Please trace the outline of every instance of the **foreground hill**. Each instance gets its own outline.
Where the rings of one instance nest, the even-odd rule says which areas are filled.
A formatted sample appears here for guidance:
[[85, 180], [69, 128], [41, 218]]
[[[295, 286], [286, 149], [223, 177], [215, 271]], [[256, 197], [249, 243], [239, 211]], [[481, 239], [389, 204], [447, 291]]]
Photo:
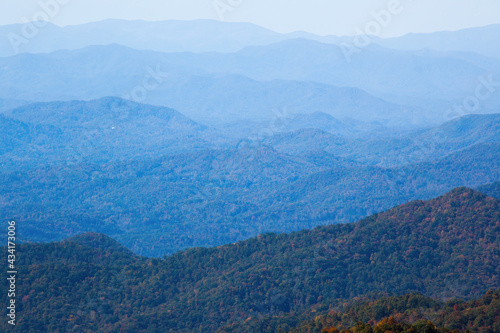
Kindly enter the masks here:
[[75, 331], [186, 332], [212, 332], [222, 326], [257, 316], [281, 315], [364, 295], [383, 293], [396, 295], [413, 292], [440, 298], [465, 297], [481, 297], [488, 289], [500, 287], [500, 201], [466, 188], [459, 188], [441, 197], [428, 201], [415, 201], [352, 224], [326, 226], [290, 234], [267, 234], [242, 242], [210, 249], [197, 248], [178, 253], [162, 260], [138, 258], [125, 252], [106, 239], [103, 247], [84, 236], [84, 240], [45, 244], [26, 244], [19, 246], [19, 269], [23, 276], [18, 285], [19, 314], [18, 331]]
[[[398, 332], [457, 333], [467, 330], [470, 332], [495, 333], [500, 330], [500, 288], [494, 291], [490, 290], [481, 298], [469, 301], [454, 299], [445, 302], [416, 294], [380, 298], [376, 300], [357, 298], [342, 304], [331, 304], [329, 308], [323, 307], [313, 307], [307, 311], [285, 316], [275, 317], [251, 318], [244, 322], [219, 329], [218, 333], [247, 332], [259, 332], [322, 333], [335, 333], [339, 331], [343, 333], [367, 333], [391, 331]], [[315, 318], [301, 321], [301, 317]], [[321, 316], [317, 313], [326, 313]]]

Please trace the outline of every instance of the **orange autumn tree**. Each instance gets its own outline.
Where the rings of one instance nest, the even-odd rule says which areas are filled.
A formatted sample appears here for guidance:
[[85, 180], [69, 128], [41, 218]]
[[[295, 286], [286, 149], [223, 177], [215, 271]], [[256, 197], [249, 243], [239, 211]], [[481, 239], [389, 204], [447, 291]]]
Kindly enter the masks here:
[[338, 329], [335, 327], [329, 327], [327, 328], [323, 328], [321, 331], [321, 333], [339, 333]]

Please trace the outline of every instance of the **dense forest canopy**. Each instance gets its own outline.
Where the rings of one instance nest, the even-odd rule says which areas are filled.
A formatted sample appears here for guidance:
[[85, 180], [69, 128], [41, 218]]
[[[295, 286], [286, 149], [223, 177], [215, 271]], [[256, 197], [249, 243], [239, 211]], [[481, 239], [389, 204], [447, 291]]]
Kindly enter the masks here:
[[193, 248], [162, 259], [149, 259], [136, 256], [109, 238], [98, 234], [88, 234], [57, 243], [39, 244], [24, 244], [19, 247], [19, 269], [22, 276], [19, 287], [19, 310], [22, 315], [16, 328], [26, 332], [66, 330], [105, 331], [127, 330], [137, 332], [211, 332], [227, 324], [244, 321], [250, 317], [277, 316], [304, 311], [313, 307], [327, 310], [329, 306], [358, 296], [397, 295], [413, 292], [440, 299], [459, 298], [468, 299], [482, 297], [488, 290], [499, 286], [500, 248], [500, 201], [470, 189], [458, 188], [443, 196], [427, 201], [415, 201], [369, 217], [356, 223], [333, 225], [287, 234], [266, 234], [234, 244], [210, 248]]

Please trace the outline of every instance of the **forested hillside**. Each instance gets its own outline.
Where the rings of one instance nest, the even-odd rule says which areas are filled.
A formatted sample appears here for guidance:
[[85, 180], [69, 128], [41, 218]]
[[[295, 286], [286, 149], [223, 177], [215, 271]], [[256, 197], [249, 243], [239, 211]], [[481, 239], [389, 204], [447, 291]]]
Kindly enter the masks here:
[[[367, 333], [391, 331], [396, 332], [440, 333], [451, 332], [456, 333], [465, 331], [472, 332], [492, 333], [500, 331], [500, 289], [488, 291], [484, 296], [479, 299], [467, 301], [456, 299], [445, 301], [434, 299], [418, 294], [409, 294], [400, 296], [386, 297], [371, 300], [357, 298], [342, 304], [331, 304], [329, 308], [313, 307], [308, 310], [298, 314], [279, 317], [251, 318], [243, 323], [236, 324], [219, 329], [218, 333], [247, 332], [274, 332], [309, 333], [334, 333], [338, 332], [351, 333]], [[297, 324], [301, 318], [308, 316], [315, 319], [304, 320]], [[317, 315], [322, 312], [326, 314]]]
[[[66, 5], [69, 1], [53, 0], [26, 5], [23, 1], [10, 1], [0, 12], [0, 216], [7, 224], [0, 230], [6, 267], [1, 283], [0, 304], [7, 304], [8, 317], [0, 321], [0, 332], [51, 333], [460, 333], [500, 333], [500, 23], [492, 4], [424, 3], [353, 4], [347, 1], [287, 1], [280, 4], [262, 1], [211, 0], [198, 7], [183, 1], [120, 2], [95, 0]], [[447, 12], [437, 23], [428, 13]]]
[[464, 331], [488, 333], [500, 332], [500, 289], [490, 290], [481, 298], [467, 302], [459, 299], [450, 300], [446, 302], [438, 301], [418, 295], [410, 295], [395, 297], [383, 298], [379, 300], [353, 305], [341, 313], [333, 311], [327, 315], [308, 322], [301, 323], [298, 328], [291, 331], [292, 333], [321, 332], [313, 327], [319, 327], [323, 330], [336, 325], [339, 329], [346, 328], [351, 328], [350, 332], [355, 333], [359, 332], [359, 322], [365, 323], [366, 332], [370, 331], [366, 326], [367, 322], [372, 325], [375, 332], [383, 332], [388, 330], [397, 331], [409, 328], [404, 323], [412, 323], [413, 332], [431, 332]]
[[104, 236], [84, 235], [59, 243], [19, 245], [19, 269], [21, 276], [18, 287], [20, 317], [16, 329], [21, 332], [58, 331], [109, 332], [122, 330], [132, 332], [212, 332], [226, 325], [244, 321], [250, 317], [277, 316], [304, 311], [315, 306], [326, 311], [331, 304], [337, 305], [358, 296], [397, 295], [413, 292], [436, 298], [461, 298], [468, 299], [482, 297], [487, 290], [500, 287], [500, 239], [500, 201], [466, 188], [458, 188], [445, 195], [429, 201], [415, 201], [351, 224], [332, 225], [288, 234], [267, 234], [234, 244], [210, 248], [195, 248], [161, 259], [148, 259], [135, 256]]
[[2, 171], [13, 171], [37, 168], [49, 165], [64, 166], [82, 163], [93, 163], [97, 164], [106, 162], [150, 158], [189, 151], [214, 148], [218, 142], [213, 132], [170, 108], [140, 104], [113, 97], [90, 101], [81, 101], [38, 103], [31, 104], [9, 110], [0, 115], [0, 129], [11, 128], [4, 131], [4, 140], [8, 140], [8, 150], [4, 151], [0, 148], [0, 153], [4, 160], [0, 167]]
[[[267, 134], [262, 136], [244, 135], [235, 129], [221, 131], [200, 124], [172, 109], [132, 102], [108, 96], [99, 100], [35, 103], [5, 111], [0, 117], [0, 128], [3, 134], [0, 140], [0, 209], [6, 217], [24, 222], [19, 237], [24, 241], [57, 241], [85, 232], [106, 233], [139, 255], [160, 256], [195, 246], [216, 246], [239, 241], [267, 232], [288, 232], [334, 223], [352, 222], [411, 200], [432, 198], [460, 186], [475, 187], [500, 180], [500, 115], [472, 115], [454, 119], [439, 126], [411, 131], [392, 131], [379, 124], [371, 135], [361, 129], [369, 124], [355, 121], [340, 121], [329, 115], [317, 113], [280, 119], [271, 123], [259, 123]], [[334, 132], [330, 133], [314, 128], [320, 124]]]
[[37, 241], [60, 240], [86, 231], [101, 232], [113, 237], [138, 254], [150, 256], [160, 256], [190, 247], [220, 245], [246, 239], [265, 232], [289, 232], [331, 223], [352, 222], [372, 214], [415, 199], [429, 199], [459, 186], [474, 187], [500, 179], [500, 143], [478, 145], [451, 155], [441, 160], [394, 168], [366, 166], [325, 153], [310, 153], [299, 156], [282, 153], [268, 147], [194, 152], [142, 161], [131, 161], [102, 164], [84, 164], [62, 167], [51, 167], [0, 174], [0, 208], [6, 216], [23, 221], [21, 235], [24, 240]]

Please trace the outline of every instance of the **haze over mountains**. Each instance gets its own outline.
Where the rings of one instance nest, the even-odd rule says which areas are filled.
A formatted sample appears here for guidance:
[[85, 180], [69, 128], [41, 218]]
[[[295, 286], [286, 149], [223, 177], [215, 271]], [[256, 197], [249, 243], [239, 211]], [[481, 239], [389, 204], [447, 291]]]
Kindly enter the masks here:
[[[292, 231], [327, 223], [349, 222], [411, 200], [432, 198], [458, 186], [475, 187], [498, 180], [500, 90], [498, 84], [500, 65], [490, 46], [476, 47], [495, 36], [498, 26], [377, 41], [346, 58], [345, 47], [350, 38], [319, 37], [304, 33], [280, 34], [248, 24], [195, 21], [148, 22], [111, 20], [78, 26], [58, 27], [49, 24], [25, 44], [28, 51], [48, 53], [22, 53], [0, 58], [1, 151], [2, 209], [25, 221], [25, 239], [42, 241], [60, 239], [85, 231], [105, 231], [139, 253], [150, 255], [168, 254], [187, 247], [219, 245], [243, 239], [268, 231]], [[23, 29], [21, 25], [3, 26], [4, 37]], [[144, 244], [135, 238], [154, 230], [155, 238]], [[408, 38], [419, 38], [414, 50], [408, 47]], [[470, 116], [466, 113], [491, 113]]]
[[[25, 240], [45, 241], [64, 238], [85, 231], [103, 231], [143, 255], [159, 256], [192, 246], [211, 246], [234, 242], [265, 232], [293, 231], [325, 224], [354, 221], [365, 216], [411, 200], [431, 198], [459, 186], [476, 187], [500, 179], [500, 115], [472, 115], [456, 119], [431, 129], [400, 133], [392, 137], [356, 138], [339, 136], [313, 128], [304, 119], [290, 120], [290, 129], [267, 137], [239, 140], [197, 123], [171, 109], [140, 104], [116, 98], [104, 98], [88, 102], [62, 102], [40, 103], [9, 110], [0, 120], [4, 129], [0, 189], [2, 211], [24, 222]], [[322, 124], [335, 124], [334, 131], [342, 127], [346, 132], [354, 129], [328, 116], [322, 116]], [[141, 235], [147, 233], [154, 235], [141, 242]]]
[[[370, 36], [371, 44], [359, 47], [351, 37], [317, 36], [302, 32], [281, 34], [247, 23], [226, 23], [206, 20], [153, 22], [109, 20], [81, 25], [62, 27], [36, 24], [0, 26], [0, 210], [5, 218], [16, 219], [19, 263], [18, 297], [18, 332], [279, 332], [338, 333], [334, 325], [347, 329], [361, 321], [357, 328], [343, 333], [379, 332], [383, 325], [390, 332], [455, 333], [452, 329], [497, 333], [499, 288], [500, 122], [500, 25], [387, 39]], [[8, 238], [3, 227], [0, 237]], [[447, 300], [458, 297], [471, 301]]]
[[[119, 44], [137, 49], [151, 50], [163, 52], [233, 52], [249, 45], [264, 45], [291, 38], [250, 23], [228, 23], [211, 20], [182, 21], [172, 20], [160, 22], [130, 21], [112, 19], [103, 21], [73, 26], [60, 27], [49, 23], [42, 29], [33, 43], [19, 44], [19, 52], [46, 53], [61, 49], [77, 49], [93, 45]], [[23, 24], [14, 24], [1, 27], [1, 56], [15, 55], [15, 49], [10, 42], [9, 38], [15, 39], [11, 33], [23, 37]]]
[[376, 43], [380, 45], [392, 48], [407, 50], [413, 50], [430, 49], [438, 51], [461, 51], [478, 53], [490, 57], [500, 58], [500, 50], [496, 44], [500, 37], [500, 25], [490, 25], [485, 27], [471, 28], [453, 32], [447, 31], [428, 34], [409, 34], [402, 37], [383, 39], [377, 39]]
[[[402, 36], [400, 48], [397, 40], [391, 40], [391, 49], [373, 43], [348, 58], [345, 53], [345, 37], [334, 41], [305, 34], [281, 35], [252, 25], [206, 21], [183, 21], [149, 22], [112, 20], [63, 28], [48, 26], [26, 44], [35, 53], [37, 44], [44, 45], [46, 54], [20, 54], [0, 59], [0, 98], [25, 101], [86, 100], [114, 96], [173, 108], [196, 121], [216, 125], [243, 120], [261, 121], [275, 118], [275, 110], [287, 109], [292, 114], [326, 113], [338, 118], [351, 118], [359, 121], [378, 122], [391, 127], [426, 126], [443, 122], [468, 113], [493, 113], [498, 111], [500, 100], [498, 89], [500, 66], [490, 53], [473, 47], [483, 42], [493, 49], [487, 42], [500, 30], [498, 26], [492, 26], [437, 35], [427, 34], [419, 35], [422, 47], [414, 50], [400, 51], [408, 44]], [[456, 40], [445, 47], [422, 51], [428, 45], [442, 44], [435, 40]], [[13, 33], [23, 27], [14, 25], [1, 27], [4, 31]], [[172, 38], [183, 41], [184, 46], [177, 47]], [[46, 43], [43, 38], [50, 38], [52, 43]], [[474, 97], [479, 90], [481, 99]], [[460, 43], [462, 35], [469, 36]], [[203, 48], [197, 50], [192, 45]]]
[[[251, 45], [266, 45], [290, 39], [303, 38], [331, 44], [354, 43], [353, 37], [319, 36], [304, 32], [281, 34], [250, 23], [232, 23], [209, 20], [179, 21], [174, 20], [154, 22], [112, 19], [79, 25], [60, 27], [47, 22], [46, 27], [31, 29], [32, 25], [14, 24], [0, 27], [0, 56], [10, 56], [20, 52], [39, 53], [47, 53], [61, 49], [77, 49], [92, 45], [120, 44], [131, 48], [167, 52], [234, 52]], [[399, 38], [382, 39], [369, 37], [374, 43], [388, 46], [392, 48], [412, 50], [431, 49], [442, 51], [453, 51], [474, 52], [491, 57], [500, 57], [496, 43], [500, 36], [500, 24], [451, 32], [439, 32], [431, 34], [410, 34]], [[15, 37], [27, 38], [29, 42], [19, 41]], [[28, 38], [35, 34], [36, 38]], [[483, 36], [479, 40], [476, 36]]]

